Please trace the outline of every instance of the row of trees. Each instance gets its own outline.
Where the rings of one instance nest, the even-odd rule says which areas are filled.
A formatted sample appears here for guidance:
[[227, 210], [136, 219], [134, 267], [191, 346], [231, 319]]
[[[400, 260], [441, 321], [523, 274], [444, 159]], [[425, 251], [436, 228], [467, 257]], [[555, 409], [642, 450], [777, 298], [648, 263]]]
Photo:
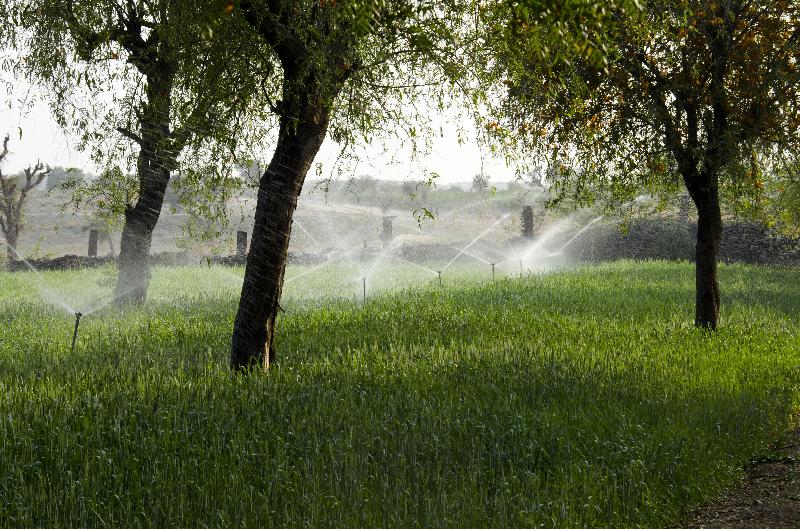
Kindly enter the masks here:
[[[375, 140], [390, 130], [412, 142], [424, 137], [427, 108], [455, 99], [468, 103], [485, 121], [487, 137], [497, 148], [559, 169], [550, 174], [557, 194], [615, 207], [644, 189], [657, 194], [685, 186], [699, 211], [696, 325], [715, 329], [720, 317], [716, 265], [722, 221], [719, 203], [727, 188], [737, 202], [768, 204], [764, 180], [781, 175], [791, 185], [798, 135], [798, 2], [783, 0], [657, 0], [598, 2], [591, 0], [416, 0], [410, 3], [379, 0], [16, 0], [2, 13], [12, 29], [3, 36], [15, 48], [14, 72], [46, 87], [60, 124], [77, 132], [100, 164], [127, 164], [137, 170], [137, 195], [125, 207], [117, 296], [122, 302], [142, 302], [148, 289], [150, 241], [171, 175], [179, 168], [210, 160], [221, 175], [255, 153], [272, 152], [259, 181], [253, 236], [232, 337], [232, 368], [267, 367], [275, 360], [274, 338], [293, 214], [307, 173], [326, 138], [345, 144]], [[420, 115], [415, 102], [427, 101]]]

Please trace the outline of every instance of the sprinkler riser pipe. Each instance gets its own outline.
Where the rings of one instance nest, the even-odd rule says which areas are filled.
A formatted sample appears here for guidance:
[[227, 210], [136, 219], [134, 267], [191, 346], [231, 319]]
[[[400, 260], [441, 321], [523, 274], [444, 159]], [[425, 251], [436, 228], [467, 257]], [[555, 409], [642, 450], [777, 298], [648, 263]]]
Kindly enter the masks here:
[[82, 315], [83, 314], [79, 312], [75, 314], [76, 319], [74, 329], [72, 340], [71, 349], [71, 353], [74, 353], [78, 334], [79, 326]]

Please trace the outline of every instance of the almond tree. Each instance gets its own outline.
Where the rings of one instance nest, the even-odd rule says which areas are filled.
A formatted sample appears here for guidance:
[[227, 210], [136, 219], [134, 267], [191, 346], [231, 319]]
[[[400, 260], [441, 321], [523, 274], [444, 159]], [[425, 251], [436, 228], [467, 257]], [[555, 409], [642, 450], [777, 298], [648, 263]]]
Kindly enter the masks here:
[[[29, 192], [39, 186], [50, 172], [50, 168], [38, 161], [35, 165], [24, 169], [22, 177], [18, 175], [5, 175], [0, 167], [0, 228], [5, 238], [8, 259], [9, 263], [18, 257], [16, 253], [19, 235], [23, 227], [23, 209], [27, 200]], [[10, 139], [8, 135], [4, 139], [0, 153], [0, 165], [6, 160], [9, 152], [8, 146]]]
[[280, 123], [277, 142], [272, 159], [259, 182], [252, 240], [232, 340], [231, 365], [235, 370], [256, 366], [268, 367], [276, 358], [274, 341], [293, 215], [307, 173], [326, 136], [345, 143], [358, 138], [369, 139], [383, 129], [405, 121], [414, 113], [413, 99], [425, 90], [435, 104], [461, 75], [461, 66], [456, 55], [460, 46], [452, 30], [462, 25], [471, 2], [421, 0], [414, 2], [398, 2], [381, 0], [243, 0], [235, 5], [252, 29], [254, 37], [269, 47], [282, 75], [272, 109]]
[[[60, 124], [77, 132], [84, 147], [90, 149], [96, 162], [108, 171], [124, 165], [120, 173], [135, 172], [138, 182], [136, 193], [122, 207], [124, 214], [116, 295], [119, 302], [144, 302], [149, 284], [149, 254], [153, 232], [160, 215], [171, 175], [182, 166], [201, 163], [190, 155], [211, 148], [210, 158], [216, 167], [231, 161], [247, 126], [242, 117], [261, 88], [252, 82], [259, 63], [260, 50], [249, 47], [247, 41], [235, 39], [238, 32], [228, 6], [215, 1], [159, 0], [19, 0], [15, 8], [19, 37], [16, 42], [22, 57], [18, 71], [49, 89], [52, 110]], [[260, 82], [269, 80], [266, 72]]]
[[[717, 263], [723, 226], [721, 196], [736, 201], [763, 186], [762, 178], [773, 170], [779, 154], [797, 153], [800, 146], [800, 3], [786, 0], [652, 0], [636, 2], [611, 2], [604, 7], [600, 25], [582, 27], [587, 42], [603, 53], [604, 61], [583, 53], [569, 33], [554, 35], [526, 21], [524, 13], [504, 11], [506, 26], [511, 28], [500, 45], [494, 43], [498, 67], [495, 79], [502, 79], [506, 87], [498, 122], [489, 124], [494, 134], [519, 143], [527, 153], [547, 158], [559, 165], [555, 190], [589, 201], [599, 194], [608, 197], [610, 206], [618, 205], [642, 192], [686, 188], [698, 212], [695, 325], [715, 330], [719, 324], [720, 298]], [[568, 60], [552, 62], [540, 50], [549, 49]], [[504, 18], [488, 19], [494, 24]]]

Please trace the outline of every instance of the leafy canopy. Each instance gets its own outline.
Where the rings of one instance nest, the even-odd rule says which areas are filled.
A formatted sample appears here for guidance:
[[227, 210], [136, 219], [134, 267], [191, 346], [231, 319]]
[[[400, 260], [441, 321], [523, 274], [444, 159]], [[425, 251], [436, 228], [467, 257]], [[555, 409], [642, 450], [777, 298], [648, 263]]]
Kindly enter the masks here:
[[[263, 84], [269, 80], [271, 64], [260, 59], [266, 51], [256, 41], [240, 38], [244, 25], [216, 0], [18, 0], [12, 7], [19, 57], [15, 72], [42, 86], [58, 124], [79, 136], [80, 147], [89, 150], [104, 176], [102, 181], [135, 171], [142, 151], [158, 151], [170, 170], [187, 171], [199, 166], [216, 168], [218, 174], [232, 174], [234, 161], [244, 156], [244, 145], [251, 147], [263, 141], [266, 128], [251, 126], [263, 116]], [[106, 195], [125, 199], [125, 203], [108, 203], [108, 213], [118, 213], [137, 199], [136, 193], [111, 192]], [[126, 178], [122, 178], [111, 187], [126, 187]], [[147, 132], [157, 130], [153, 141]]]
[[[516, 45], [503, 47], [493, 75], [506, 79], [502, 102], [495, 110], [501, 118], [489, 125], [493, 133], [505, 141], [551, 162], [561, 197], [572, 195], [583, 202], [592, 202], [600, 194], [613, 206], [645, 190], [657, 193], [676, 189], [691, 171], [713, 171], [712, 181], [735, 204], [743, 207], [757, 203], [764, 189], [763, 180], [774, 171], [782, 158], [795, 156], [800, 142], [799, 76], [797, 66], [800, 25], [800, 3], [783, 0], [760, 2], [745, 0], [649, 0], [637, 5], [613, 5], [602, 13], [600, 24], [586, 27], [584, 35], [556, 35], [547, 28], [528, 26]], [[601, 63], [581, 51], [580, 43], [588, 40], [605, 53]], [[538, 51], [544, 48], [555, 50], [564, 61], [544, 61]]]

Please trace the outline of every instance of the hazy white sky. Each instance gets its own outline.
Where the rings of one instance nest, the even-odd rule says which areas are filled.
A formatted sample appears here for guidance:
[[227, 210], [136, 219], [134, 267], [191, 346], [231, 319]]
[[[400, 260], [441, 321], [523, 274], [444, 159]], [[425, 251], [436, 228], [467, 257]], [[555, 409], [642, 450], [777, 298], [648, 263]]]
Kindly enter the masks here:
[[[458, 126], [441, 115], [440, 122], [444, 135], [435, 139], [431, 153], [412, 164], [407, 161], [408, 156], [401, 144], [393, 145], [394, 157], [384, 154], [384, 146], [362, 146], [357, 149], [358, 165], [352, 169], [352, 176], [366, 174], [376, 177], [396, 180], [419, 179], [432, 172], [439, 174], [438, 183], [468, 182], [482, 168], [494, 182], [506, 181], [514, 178], [514, 169], [506, 166], [502, 159], [490, 155], [473, 140], [459, 145], [457, 134]], [[54, 166], [79, 167], [90, 172], [97, 172], [87, 156], [76, 149], [74, 139], [66, 135], [53, 120], [48, 106], [43, 103], [36, 103], [31, 110], [23, 112], [13, 99], [10, 107], [5, 101], [0, 108], [0, 135], [11, 134], [10, 154], [3, 168], [7, 172], [16, 172], [39, 159]], [[341, 150], [328, 139], [315, 160], [323, 164], [324, 175], [328, 176]], [[21, 141], [18, 131], [22, 128]]]

